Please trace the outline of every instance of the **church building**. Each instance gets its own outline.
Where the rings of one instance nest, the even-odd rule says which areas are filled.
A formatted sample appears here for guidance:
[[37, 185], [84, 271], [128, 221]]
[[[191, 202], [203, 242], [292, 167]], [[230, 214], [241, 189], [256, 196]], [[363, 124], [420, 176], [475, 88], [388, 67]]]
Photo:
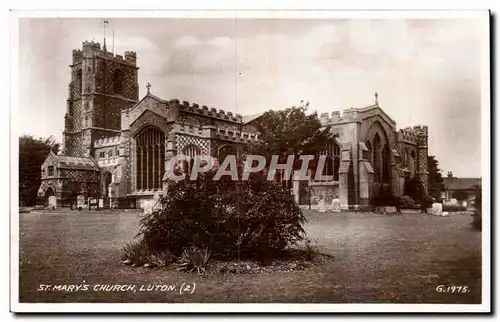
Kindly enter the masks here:
[[[42, 181], [38, 194], [43, 199], [55, 194], [59, 206], [69, 206], [79, 195], [105, 199], [105, 204], [123, 208], [143, 208], [144, 202], [163, 192], [165, 165], [176, 154], [218, 156], [236, 153], [245, 145], [260, 138], [252, 124], [260, 115], [245, 116], [176, 99], [163, 99], [151, 94], [151, 84], [147, 84], [147, 94], [139, 99], [138, 70], [135, 52], [126, 51], [123, 56], [106, 51], [105, 41], [102, 49], [99, 43], [84, 42], [81, 50], [73, 50], [71, 66], [71, 80], [69, 84], [62, 152], [58, 155], [51, 152], [41, 167]], [[329, 158], [325, 168], [327, 173], [332, 175], [334, 179], [324, 182], [311, 180], [305, 181], [294, 180], [293, 193], [297, 202], [306, 204], [322, 199], [327, 202], [338, 198], [343, 209], [362, 209], [370, 205], [374, 195], [384, 188], [395, 196], [404, 195], [404, 181], [417, 176], [427, 189], [427, 126], [419, 126], [397, 130], [396, 123], [379, 107], [377, 93], [374, 104], [363, 108], [320, 114], [321, 122], [339, 135], [335, 144], [325, 148], [325, 153]]]

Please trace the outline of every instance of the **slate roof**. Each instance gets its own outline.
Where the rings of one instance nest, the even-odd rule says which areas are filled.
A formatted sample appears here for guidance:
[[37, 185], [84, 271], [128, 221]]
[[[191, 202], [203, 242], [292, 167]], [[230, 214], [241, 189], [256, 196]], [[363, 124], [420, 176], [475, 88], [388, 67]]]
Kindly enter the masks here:
[[59, 168], [71, 169], [92, 170], [99, 170], [98, 164], [92, 158], [88, 157], [80, 157], [60, 155], [55, 155], [52, 151], [48, 157], [47, 164], [55, 164]]
[[449, 178], [450, 177], [445, 177], [443, 181], [446, 190], [463, 190], [470, 189], [475, 185], [481, 185], [481, 178], [459, 178], [455, 177]]

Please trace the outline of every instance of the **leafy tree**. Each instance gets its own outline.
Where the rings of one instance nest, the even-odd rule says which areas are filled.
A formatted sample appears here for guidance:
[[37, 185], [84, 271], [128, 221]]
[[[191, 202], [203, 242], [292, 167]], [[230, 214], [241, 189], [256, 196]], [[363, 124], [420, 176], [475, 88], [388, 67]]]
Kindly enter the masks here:
[[36, 138], [30, 135], [22, 135], [19, 140], [19, 183], [20, 203], [23, 205], [32, 205], [36, 204], [37, 192], [41, 182], [41, 166], [47, 157], [50, 151], [57, 153], [60, 146], [53, 137], [43, 138]]
[[428, 156], [427, 160], [429, 176], [428, 177], [428, 194], [432, 197], [437, 201], [441, 201], [441, 192], [445, 190], [441, 169], [439, 169], [439, 163], [434, 156]]
[[463, 190], [455, 190], [452, 195], [452, 198], [454, 198], [458, 200], [459, 201], [463, 201], [468, 199], [468, 195], [467, 191]]
[[406, 182], [405, 183], [405, 195], [410, 197], [416, 202], [421, 203], [424, 199], [426, 197], [424, 188], [419, 178], [415, 177], [414, 178]]
[[[309, 103], [301, 101], [301, 105], [277, 111], [268, 111], [255, 121], [255, 126], [259, 133], [259, 142], [252, 144], [249, 148], [249, 153], [262, 155], [266, 158], [268, 166], [273, 155], [280, 155], [280, 163], [286, 163], [288, 156], [295, 155], [294, 170], [300, 169], [301, 165], [299, 158], [300, 155], [316, 155], [325, 150], [328, 145], [333, 143], [335, 139], [338, 135], [330, 131], [331, 127], [328, 126], [324, 127], [320, 122], [317, 112], [307, 114]], [[316, 162], [309, 162], [310, 168], [315, 168]], [[291, 186], [291, 181], [288, 181], [287, 189]]]

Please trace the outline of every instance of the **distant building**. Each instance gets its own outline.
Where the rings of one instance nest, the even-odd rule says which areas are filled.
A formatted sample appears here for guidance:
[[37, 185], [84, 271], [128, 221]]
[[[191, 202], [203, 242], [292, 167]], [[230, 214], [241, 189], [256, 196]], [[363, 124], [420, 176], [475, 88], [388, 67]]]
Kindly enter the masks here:
[[474, 195], [476, 188], [481, 186], [481, 178], [462, 178], [454, 177], [452, 172], [449, 171], [443, 181], [445, 189], [442, 193], [443, 200], [447, 201], [452, 200], [454, 192], [462, 190], [466, 192], [468, 196], [467, 201], [474, 200]]

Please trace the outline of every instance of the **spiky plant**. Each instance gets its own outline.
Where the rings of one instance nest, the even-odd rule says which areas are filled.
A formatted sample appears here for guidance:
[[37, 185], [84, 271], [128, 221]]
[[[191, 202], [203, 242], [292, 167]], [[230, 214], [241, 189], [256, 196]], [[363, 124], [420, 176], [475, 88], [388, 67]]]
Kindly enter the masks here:
[[148, 263], [148, 259], [150, 258], [151, 254], [146, 244], [142, 242], [135, 241], [131, 241], [126, 244], [122, 247], [121, 256], [122, 261], [126, 264], [132, 264], [136, 266], [145, 265], [143, 264]]
[[149, 264], [153, 267], [163, 268], [171, 264], [175, 261], [175, 259], [171, 253], [167, 251], [165, 252], [160, 252], [154, 253], [149, 256], [147, 260]]
[[198, 274], [201, 275], [205, 272], [207, 263], [208, 263], [210, 256], [210, 252], [208, 248], [200, 249], [194, 246], [185, 249], [182, 254], [178, 260], [177, 265], [177, 270], [187, 272], [192, 272], [197, 271]]

